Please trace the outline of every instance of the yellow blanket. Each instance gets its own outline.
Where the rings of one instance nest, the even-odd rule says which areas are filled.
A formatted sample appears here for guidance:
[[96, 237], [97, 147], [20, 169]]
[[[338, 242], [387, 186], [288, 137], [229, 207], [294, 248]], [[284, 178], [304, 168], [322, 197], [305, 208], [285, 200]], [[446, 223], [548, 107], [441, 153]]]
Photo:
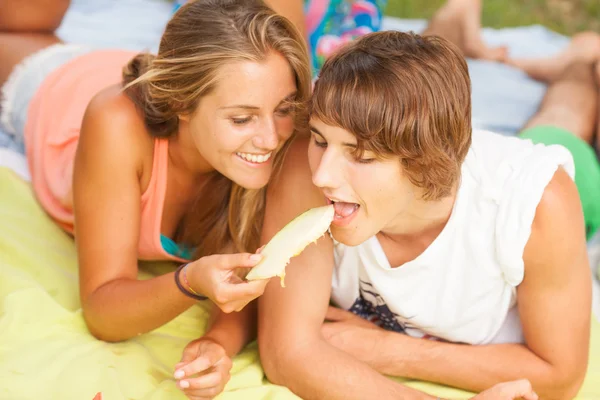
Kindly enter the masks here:
[[[185, 399], [172, 378], [173, 367], [179, 360], [182, 349], [188, 342], [204, 333], [209, 304], [201, 304], [192, 308], [162, 328], [123, 343], [113, 344], [98, 341], [89, 334], [83, 320], [79, 304], [76, 256], [73, 240], [65, 234], [48, 218], [37, 204], [28, 185], [7, 169], [0, 169], [0, 399], [14, 400], [35, 399], [91, 400], [97, 392], [103, 392], [105, 400], [144, 399]], [[298, 398], [285, 388], [270, 384], [265, 378], [258, 359], [256, 343], [248, 346], [234, 361], [231, 380], [219, 400], [278, 399], [285, 400]], [[598, 323], [594, 322], [590, 365], [585, 385], [580, 394], [579, 399], [600, 399], [600, 352]], [[411, 386], [445, 398], [468, 398], [469, 393], [422, 382], [406, 382]], [[146, 264], [140, 273], [140, 278], [147, 278], [173, 267], [165, 264]]]

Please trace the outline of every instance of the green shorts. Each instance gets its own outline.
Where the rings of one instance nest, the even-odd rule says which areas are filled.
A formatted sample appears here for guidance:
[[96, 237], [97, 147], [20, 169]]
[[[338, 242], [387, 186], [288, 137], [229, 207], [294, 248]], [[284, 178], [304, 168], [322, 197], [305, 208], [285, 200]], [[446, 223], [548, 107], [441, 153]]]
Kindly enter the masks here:
[[555, 144], [564, 146], [571, 153], [574, 160], [575, 170], [575, 183], [578, 189], [582, 205], [586, 228], [586, 235], [588, 239], [597, 231], [600, 226], [600, 164], [594, 150], [591, 146], [568, 131], [564, 129], [552, 126], [537, 126], [524, 130], [520, 135], [521, 138], [528, 139], [535, 143], [539, 143], [547, 145], [551, 145]]

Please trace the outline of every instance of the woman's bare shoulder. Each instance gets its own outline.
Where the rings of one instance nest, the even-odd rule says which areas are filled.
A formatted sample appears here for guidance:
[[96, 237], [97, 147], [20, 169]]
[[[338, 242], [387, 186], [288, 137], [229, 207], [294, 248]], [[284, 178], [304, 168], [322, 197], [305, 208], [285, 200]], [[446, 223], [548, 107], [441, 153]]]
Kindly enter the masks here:
[[131, 99], [124, 94], [119, 85], [114, 85], [100, 91], [90, 102], [85, 113], [81, 131], [80, 143], [78, 151], [83, 153], [101, 150], [112, 154], [106, 156], [114, 162], [124, 161], [131, 168], [135, 168], [139, 175], [141, 182], [146, 181], [145, 176], [150, 174], [148, 170], [152, 165], [154, 140], [145, 127], [141, 111], [139, 111]]

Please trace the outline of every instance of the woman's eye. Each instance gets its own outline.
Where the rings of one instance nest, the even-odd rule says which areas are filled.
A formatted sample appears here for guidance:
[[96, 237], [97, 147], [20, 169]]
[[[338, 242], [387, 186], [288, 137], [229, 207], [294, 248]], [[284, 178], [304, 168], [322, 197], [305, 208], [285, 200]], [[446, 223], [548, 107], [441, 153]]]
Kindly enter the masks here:
[[292, 113], [294, 108], [290, 106], [286, 108], [277, 110], [277, 113], [282, 116], [286, 116], [291, 114]]
[[252, 118], [250, 117], [247, 117], [243, 118], [233, 118], [231, 119], [234, 124], [238, 125], [242, 125], [247, 123], [251, 121]]

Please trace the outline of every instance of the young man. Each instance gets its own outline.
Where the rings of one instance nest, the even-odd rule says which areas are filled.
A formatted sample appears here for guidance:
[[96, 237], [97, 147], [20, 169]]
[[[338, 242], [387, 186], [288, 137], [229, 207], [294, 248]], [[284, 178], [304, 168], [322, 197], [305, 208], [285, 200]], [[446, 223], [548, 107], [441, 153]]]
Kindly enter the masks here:
[[[264, 243], [291, 219], [306, 209], [333, 201], [337, 212], [330, 234], [292, 260], [288, 267], [285, 290], [272, 281], [259, 301], [259, 345], [264, 368], [270, 380], [289, 387], [302, 398], [418, 398], [425, 397], [382, 376], [389, 375], [432, 381], [477, 392], [504, 381], [527, 378], [543, 398], [573, 398], [584, 379], [589, 348], [591, 284], [584, 234], [596, 228], [594, 220], [583, 216], [582, 205], [588, 204], [585, 190], [572, 181], [575, 168], [590, 161], [569, 146], [544, 146], [471, 129], [470, 83], [466, 65], [458, 49], [442, 39], [391, 32], [382, 32], [362, 38], [332, 57], [324, 66], [312, 99], [311, 139], [295, 142], [281, 175], [270, 187], [263, 237]], [[597, 93], [590, 64], [574, 63], [551, 86], [541, 109], [522, 134], [536, 138], [555, 131], [581, 137], [589, 128], [590, 110], [597, 110]], [[591, 107], [574, 107], [571, 98], [590, 95]], [[554, 118], [555, 110], [568, 110], [562, 119]], [[330, 298], [343, 310], [327, 308]], [[355, 316], [378, 321], [377, 325]]]

